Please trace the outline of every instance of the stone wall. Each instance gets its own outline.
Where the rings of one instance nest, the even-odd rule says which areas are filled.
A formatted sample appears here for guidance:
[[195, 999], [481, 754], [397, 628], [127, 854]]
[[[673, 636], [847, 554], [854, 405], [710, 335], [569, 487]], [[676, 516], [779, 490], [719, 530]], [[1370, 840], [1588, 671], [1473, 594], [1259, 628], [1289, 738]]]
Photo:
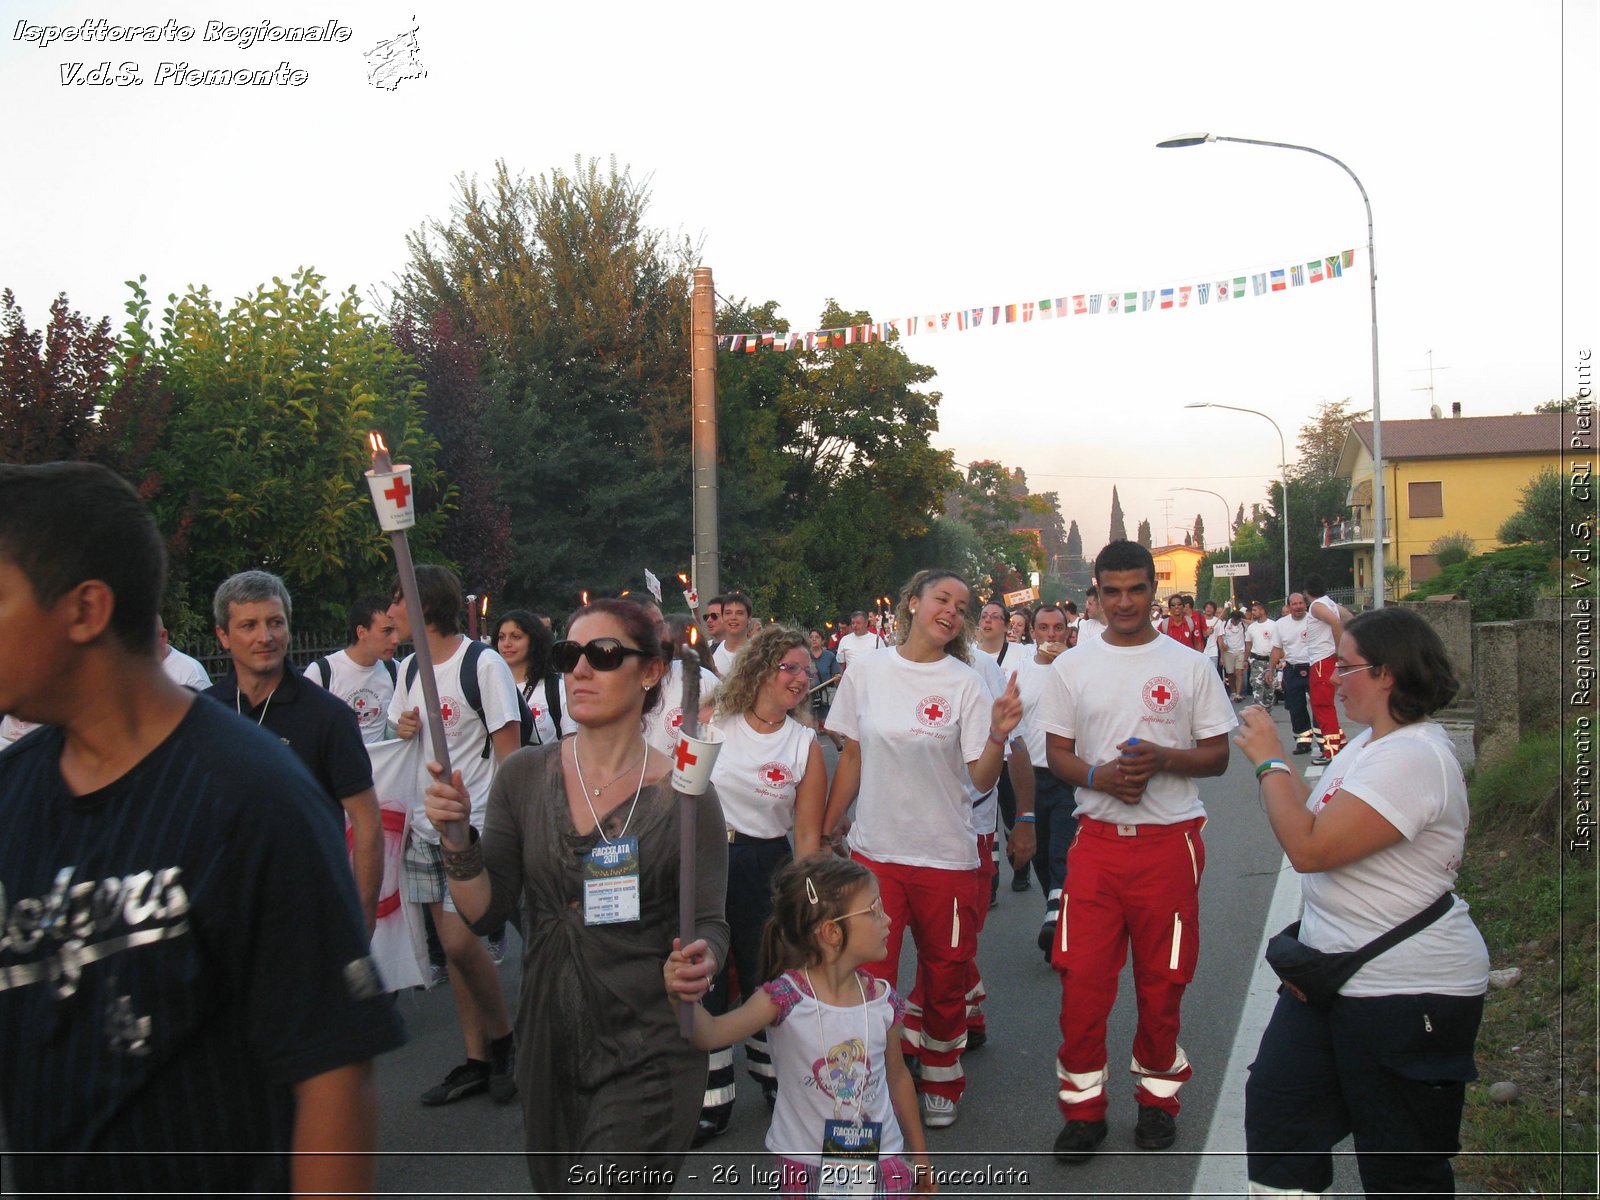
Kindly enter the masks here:
[[1471, 705], [1478, 694], [1475, 681], [1474, 634], [1470, 603], [1462, 600], [1425, 600], [1402, 602], [1402, 606], [1422, 617], [1440, 637], [1462, 687], [1455, 702], [1460, 705]]
[[1561, 702], [1559, 675], [1561, 656], [1559, 620], [1541, 616], [1520, 621], [1483, 623], [1472, 627], [1473, 686], [1476, 698], [1476, 751], [1479, 762], [1488, 762], [1512, 752], [1526, 730], [1554, 725], [1560, 720]]

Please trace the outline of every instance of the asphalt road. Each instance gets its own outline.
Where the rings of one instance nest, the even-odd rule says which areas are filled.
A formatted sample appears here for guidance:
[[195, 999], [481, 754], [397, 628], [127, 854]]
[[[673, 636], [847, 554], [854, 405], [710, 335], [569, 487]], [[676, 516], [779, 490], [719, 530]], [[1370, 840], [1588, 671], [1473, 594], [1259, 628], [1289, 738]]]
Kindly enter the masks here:
[[[1058, 1044], [1059, 982], [1035, 944], [1044, 903], [1036, 885], [1025, 894], [1009, 891], [1009, 866], [980, 942], [979, 959], [988, 992], [989, 1043], [964, 1059], [969, 1083], [956, 1124], [929, 1132], [930, 1147], [942, 1172], [974, 1172], [969, 1183], [951, 1173], [941, 1187], [942, 1196], [1189, 1195], [1201, 1161], [1283, 857], [1260, 810], [1249, 765], [1235, 749], [1225, 776], [1200, 782], [1210, 820], [1204, 834], [1209, 862], [1202, 883], [1202, 938], [1199, 968], [1184, 1000], [1182, 1043], [1196, 1073], [1183, 1090], [1177, 1144], [1165, 1152], [1141, 1152], [1133, 1146], [1133, 1078], [1123, 1070], [1130, 1057], [1135, 1015], [1130, 971], [1125, 970], [1109, 1029], [1111, 1131], [1099, 1154], [1083, 1165], [1061, 1165], [1049, 1153], [1061, 1122], [1055, 1103], [1054, 1055]], [[379, 1061], [378, 1079], [382, 1097], [380, 1192], [405, 1195], [526, 1194], [519, 1106], [497, 1107], [484, 1095], [441, 1109], [424, 1109], [416, 1097], [463, 1058], [447, 988], [407, 993], [400, 1001], [410, 1032], [409, 1044]], [[772, 1194], [761, 1178], [772, 1162], [763, 1147], [768, 1115], [757, 1088], [744, 1077], [729, 1132], [687, 1160], [677, 1193], [725, 1197]], [[509, 1000], [514, 997], [520, 968], [515, 933], [502, 972]], [[1232, 1152], [1243, 1146], [1242, 1130], [1220, 1130], [1215, 1146]], [[900, 975], [908, 988], [913, 964], [908, 951]], [[1274, 713], [1286, 733], [1288, 720], [1281, 708]]]

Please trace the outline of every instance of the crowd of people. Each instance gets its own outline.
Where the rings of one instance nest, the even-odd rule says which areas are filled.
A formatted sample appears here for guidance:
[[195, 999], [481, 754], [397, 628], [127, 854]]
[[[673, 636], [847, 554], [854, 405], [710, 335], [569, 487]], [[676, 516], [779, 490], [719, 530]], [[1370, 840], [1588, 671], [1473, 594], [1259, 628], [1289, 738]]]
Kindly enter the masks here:
[[[1206, 815], [1197, 780], [1224, 774], [1235, 745], [1253, 766], [1266, 818], [1306, 888], [1296, 947], [1344, 968], [1329, 999], [1289, 972], [1246, 1093], [1250, 1180], [1262, 1195], [1325, 1189], [1331, 1146], [1353, 1132], [1365, 1185], [1381, 1191], [1447, 1191], [1488, 962], [1465, 904], [1451, 895], [1468, 821], [1462, 775], [1432, 714], [1455, 693], [1454, 675], [1432, 630], [1404, 609], [1351, 616], [1312, 578], [1277, 620], [1177, 595], [1159, 606], [1150, 551], [1122, 540], [1100, 551], [1086, 601], [1011, 610], [950, 570], [920, 570], [885, 604], [812, 630], [760, 619], [743, 593], [717, 596], [699, 614], [713, 644], [691, 653], [687, 624], [638, 599], [594, 599], [561, 623], [514, 608], [482, 640], [466, 636], [461, 582], [444, 566], [418, 566], [415, 586], [353, 605], [346, 647], [296, 671], [288, 666], [293, 600], [276, 575], [246, 570], [217, 586], [213, 617], [230, 669], [215, 685], [160, 630], [163, 549], [144, 504], [110, 471], [54, 464], [0, 468], [0, 709], [16, 742], [0, 756], [0, 1105], [24, 1190], [371, 1192], [377, 1115], [370, 1061], [405, 1035], [368, 943], [393, 910], [384, 894], [386, 840], [373, 764], [389, 752], [415, 755], [395, 900], [424, 915], [439, 977], [450, 984], [464, 1060], [417, 1097], [423, 1105], [521, 1101], [529, 1176], [539, 1194], [567, 1194], [575, 1169], [628, 1160], [596, 1177], [636, 1195], [669, 1192], [685, 1152], [725, 1131], [736, 1092], [735, 1045], [767, 1106], [785, 1195], [847, 1185], [892, 1194], [932, 1194], [926, 1130], [954, 1125], [967, 1098], [963, 1057], [988, 1039], [976, 949], [1007, 864], [1013, 890], [1041, 889], [1038, 947], [1060, 976], [1056, 1158], [1083, 1163], [1110, 1135], [1107, 1021], [1129, 956], [1137, 1001], [1131, 1144], [1153, 1152], [1173, 1146], [1191, 1064], [1180, 1042], [1182, 997], [1198, 965]], [[1288, 766], [1267, 710], [1236, 712], [1255, 664], [1282, 676], [1295, 750], [1328, 765], [1313, 787]], [[686, 799], [673, 786], [685, 723], [719, 749], [706, 791]], [[493, 948], [510, 922], [523, 942], [515, 1014], [507, 1008]], [[916, 955], [908, 991], [898, 973], [907, 935]], [[1364, 732], [1346, 744], [1334, 700]]]

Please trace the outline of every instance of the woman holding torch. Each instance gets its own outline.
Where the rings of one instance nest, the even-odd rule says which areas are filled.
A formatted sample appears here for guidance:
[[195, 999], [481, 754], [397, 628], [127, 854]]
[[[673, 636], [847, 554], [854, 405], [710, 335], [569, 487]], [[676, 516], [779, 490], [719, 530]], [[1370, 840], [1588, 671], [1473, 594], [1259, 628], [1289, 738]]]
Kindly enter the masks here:
[[[491, 928], [522, 904], [526, 942], [517, 1017], [518, 1071], [531, 1182], [541, 1195], [563, 1195], [580, 1182], [585, 1190], [667, 1193], [693, 1136], [707, 1074], [707, 1056], [680, 1037], [676, 1016], [660, 985], [663, 950], [678, 935], [679, 821], [669, 758], [645, 744], [642, 715], [655, 702], [666, 665], [662, 640], [646, 611], [632, 601], [600, 599], [581, 607], [568, 622], [568, 639], [552, 647], [551, 665], [565, 676], [567, 712], [578, 735], [508, 758], [494, 781], [481, 840], [454, 843], [444, 831], [468, 811], [458, 780], [437, 780], [428, 788], [427, 815], [440, 829], [452, 900], [476, 930]], [[696, 935], [708, 948], [690, 969], [709, 982], [727, 953], [725, 823], [713, 789], [696, 798]]]

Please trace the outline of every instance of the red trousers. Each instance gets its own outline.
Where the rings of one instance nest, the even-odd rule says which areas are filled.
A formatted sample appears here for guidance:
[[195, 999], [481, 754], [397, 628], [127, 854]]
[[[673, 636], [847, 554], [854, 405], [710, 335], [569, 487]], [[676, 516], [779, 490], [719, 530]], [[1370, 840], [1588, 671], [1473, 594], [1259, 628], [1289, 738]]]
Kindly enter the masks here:
[[1335, 657], [1329, 657], [1310, 664], [1309, 691], [1312, 725], [1319, 735], [1327, 752], [1330, 756], [1339, 752], [1343, 745], [1343, 736], [1335, 703], [1336, 683], [1334, 675]]
[[1072, 844], [1052, 960], [1063, 984], [1060, 1023], [1062, 1038], [1057, 1067], [1060, 1109], [1067, 1120], [1102, 1120], [1107, 1108], [1106, 1024], [1116, 996], [1119, 976], [1131, 946], [1138, 1015], [1131, 1070], [1140, 1079], [1135, 1091], [1136, 1103], [1179, 1113], [1178, 1090], [1193, 1072], [1178, 1041], [1180, 1003], [1198, 961], [1198, 887], [1205, 860], [1201, 818], [1163, 826], [1121, 826], [1082, 817]]
[[966, 1044], [968, 968], [975, 955], [979, 916], [974, 878], [982, 873], [878, 862], [856, 853], [852, 857], [870, 869], [878, 880], [883, 904], [891, 923], [885, 960], [864, 965], [866, 971], [895, 985], [903, 937], [909, 927], [917, 953], [917, 978], [913, 994], [921, 1000], [919, 1021], [908, 1005], [902, 1051], [921, 1060], [920, 1090], [958, 1101], [966, 1083], [959, 1057]]

